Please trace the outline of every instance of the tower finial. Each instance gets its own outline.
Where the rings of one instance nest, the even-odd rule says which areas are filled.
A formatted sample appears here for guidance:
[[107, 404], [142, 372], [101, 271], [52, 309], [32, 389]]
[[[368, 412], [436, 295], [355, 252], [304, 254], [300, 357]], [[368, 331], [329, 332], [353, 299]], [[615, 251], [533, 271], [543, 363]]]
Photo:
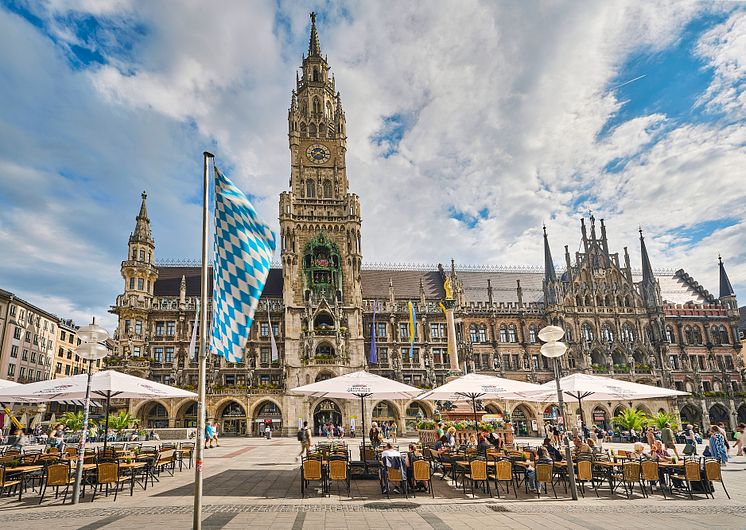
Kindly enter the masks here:
[[719, 298], [723, 298], [736, 295], [735, 293], [726, 271], [724, 265], [721, 255], [719, 253], [718, 257], [719, 263], [719, 279], [720, 287]]
[[316, 25], [316, 13], [311, 11], [310, 16], [312, 24], [309, 45], [309, 49], [308, 53], [309, 57], [314, 56], [320, 57], [321, 55], [320, 45]]

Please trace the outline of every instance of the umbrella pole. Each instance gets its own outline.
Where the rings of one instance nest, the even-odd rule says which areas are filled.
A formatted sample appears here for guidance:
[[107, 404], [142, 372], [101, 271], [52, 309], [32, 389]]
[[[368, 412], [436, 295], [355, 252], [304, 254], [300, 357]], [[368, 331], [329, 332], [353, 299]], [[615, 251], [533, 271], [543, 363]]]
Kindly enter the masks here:
[[582, 402], [579, 392], [577, 397], [578, 403], [578, 407], [580, 414], [581, 426], [581, 432], [585, 431], [584, 430], [583, 427], [585, 426], [585, 422], [584, 415], [582, 407]]
[[365, 440], [366, 436], [365, 429], [365, 412], [364, 397], [365, 396], [361, 395], [361, 410], [362, 414], [361, 421], [362, 448], [362, 452], [361, 456], [364, 463], [364, 473], [367, 477], [368, 473], [367, 458], [365, 458], [365, 446], [366, 448]]
[[478, 435], [478, 423], [477, 414], [476, 397], [472, 396], [472, 401], [474, 418], [475, 426], [475, 430]]
[[554, 366], [556, 387], [560, 412], [563, 418], [564, 433], [565, 456], [567, 464], [567, 472], [569, 479], [571, 495], [573, 500], [578, 500], [577, 489], [575, 479], [575, 475], [567, 428], [567, 420], [564, 409], [564, 404], [563, 393], [561, 389], [560, 381], [559, 358], [554, 358]]
[[106, 401], [105, 416], [104, 439], [104, 444], [103, 449], [105, 453], [107, 446], [108, 433], [109, 419], [110, 406], [111, 392], [108, 392]]
[[76, 464], [76, 471], [75, 480], [73, 486], [73, 493], [72, 504], [79, 504], [80, 488], [82, 481], [84, 458], [85, 460], [85, 448], [88, 429], [90, 402], [91, 378], [92, 377], [91, 368], [92, 360], [88, 359], [88, 365], [87, 384], [84, 405], [84, 416], [82, 432], [78, 444], [78, 456]]

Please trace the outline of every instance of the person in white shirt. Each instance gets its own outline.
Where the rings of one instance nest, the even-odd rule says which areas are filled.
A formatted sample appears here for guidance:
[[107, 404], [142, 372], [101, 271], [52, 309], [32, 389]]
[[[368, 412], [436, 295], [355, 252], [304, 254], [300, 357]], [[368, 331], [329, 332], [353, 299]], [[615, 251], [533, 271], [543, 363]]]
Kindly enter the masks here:
[[387, 443], [386, 445], [386, 449], [382, 452], [382, 457], [401, 457], [401, 453], [397, 450], [393, 449], [393, 447], [391, 443]]

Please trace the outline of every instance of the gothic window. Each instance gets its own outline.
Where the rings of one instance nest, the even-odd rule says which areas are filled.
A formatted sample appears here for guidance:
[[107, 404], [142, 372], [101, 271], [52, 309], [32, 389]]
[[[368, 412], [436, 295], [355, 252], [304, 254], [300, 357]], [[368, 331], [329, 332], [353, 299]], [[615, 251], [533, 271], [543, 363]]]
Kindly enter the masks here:
[[635, 335], [634, 331], [632, 327], [629, 323], [625, 323], [622, 328], [622, 341], [626, 343], [633, 342], [635, 339]]
[[487, 342], [487, 337], [486, 328], [482, 323], [479, 328], [479, 342], [483, 343]]
[[666, 326], [666, 338], [668, 343], [674, 344], [676, 343], [674, 331], [671, 326]]
[[314, 67], [313, 69], [312, 78], [314, 82], [318, 82], [319, 80], [319, 71], [317, 67]]
[[573, 335], [572, 328], [568, 327], [567, 327], [565, 331], [565, 336], [567, 341], [570, 342], [573, 340]]
[[517, 342], [516, 328], [515, 325], [511, 324], [508, 328], [508, 341], [513, 343]]
[[592, 306], [593, 304], [593, 299], [590, 295], [586, 295], [585, 300], [585, 305], [588, 306]]
[[693, 344], [700, 345], [702, 344], [702, 333], [699, 327], [693, 327], [692, 332]]
[[332, 108], [330, 102], [327, 102], [326, 104], [325, 111], [326, 109], [325, 116], [327, 119], [331, 119], [333, 115], [332, 112]]
[[477, 327], [473, 324], [469, 326], [470, 340], [473, 344], [474, 343], [478, 342]]
[[613, 331], [609, 325], [608, 324], [603, 326], [602, 331], [603, 340], [609, 343], [614, 341], [614, 335]]
[[320, 101], [318, 97], [314, 97], [312, 105], [313, 105], [313, 113], [317, 115], [321, 113], [321, 105]]
[[306, 182], [306, 197], [309, 198], [315, 198], [315, 184], [313, 180], [309, 179]]
[[506, 327], [503, 323], [500, 327], [499, 332], [500, 338], [500, 342], [508, 342], [507, 333], [507, 329]]
[[307, 128], [305, 123], [303, 122], [301, 122], [300, 127], [300, 132], [302, 136], [306, 136], [307, 132]]
[[727, 330], [725, 326], [720, 326], [720, 340], [721, 344], [730, 344], [729, 335]]
[[324, 180], [323, 185], [323, 190], [324, 198], [331, 198], [332, 196], [332, 185], [331, 180], [326, 179], [328, 180]]
[[139, 260], [143, 262], [145, 261], [145, 251], [141, 249], [140, 251], [139, 249]]
[[129, 289], [134, 289], [135, 287], [135, 278], [130, 278], [129, 281]]
[[576, 306], [581, 306], [583, 305], [583, 301], [581, 295], [577, 295], [576, 298]]
[[685, 343], [689, 345], [694, 344], [694, 340], [693, 331], [691, 327], [690, 326], [686, 326], [684, 331]]
[[582, 332], [583, 338], [586, 342], [590, 342], [594, 339], [594, 335], [593, 330], [590, 324], [586, 323], [582, 325]]
[[323, 122], [319, 124], [318, 132], [320, 137], [324, 137], [325, 135], [326, 128], [324, 123]]
[[311, 137], [315, 137], [317, 136], [317, 132], [316, 125], [313, 123], [311, 123], [309, 127], [309, 134]]
[[534, 326], [530, 326], [529, 329], [529, 342], [532, 343], [536, 343], [537, 341], [537, 334], [536, 327]]
[[710, 329], [711, 340], [714, 345], [719, 345], [721, 344], [719, 328], [715, 326]]
[[137, 282], [138, 286], [138, 290], [144, 290], [144, 279], [140, 278], [138, 278]]

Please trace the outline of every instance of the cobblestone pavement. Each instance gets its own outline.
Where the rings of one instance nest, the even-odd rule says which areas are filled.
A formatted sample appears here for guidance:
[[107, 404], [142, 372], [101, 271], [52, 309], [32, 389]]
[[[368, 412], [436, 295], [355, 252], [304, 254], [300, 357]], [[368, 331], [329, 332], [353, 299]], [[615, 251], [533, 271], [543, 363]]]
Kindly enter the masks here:
[[[376, 480], [352, 480], [352, 500], [347, 496], [344, 488], [333, 485], [330, 496], [324, 497], [313, 487], [305, 499], [300, 496], [299, 464], [295, 460], [298, 448], [297, 441], [286, 439], [225, 439], [220, 448], [206, 450], [203, 517], [203, 528], [352, 528], [359, 530], [366, 528], [547, 528], [628, 529], [666, 527], [677, 530], [691, 528], [746, 528], [746, 457], [735, 458], [723, 471], [724, 480], [732, 499], [728, 500], [721, 487], [716, 486], [715, 500], [696, 495], [693, 501], [683, 496], [665, 499], [658, 492], [646, 499], [637, 492], [630, 498], [601, 491], [598, 499], [591, 489], [586, 491], [587, 496], [574, 503], [560, 486], [557, 501], [551, 496], [539, 499], [519, 491], [517, 501], [512, 495], [499, 499], [480, 492], [473, 496], [438, 478], [435, 482], [435, 499], [422, 493], [415, 498], [392, 497], [390, 501], [382, 496]], [[14, 523], [7, 528], [104, 529], [148, 527], [173, 528], [190, 528], [192, 519], [193, 470], [185, 469], [171, 477], [167, 475], [145, 492], [137, 486], [132, 497], [125, 489], [117, 498], [100, 496], [91, 504], [89, 495], [78, 506], [64, 505], [49, 493], [40, 507], [37, 494], [29, 491], [21, 502], [15, 498], [0, 498], [0, 520]], [[357, 446], [359, 439], [349, 442]], [[400, 446], [408, 441], [400, 439]]]

